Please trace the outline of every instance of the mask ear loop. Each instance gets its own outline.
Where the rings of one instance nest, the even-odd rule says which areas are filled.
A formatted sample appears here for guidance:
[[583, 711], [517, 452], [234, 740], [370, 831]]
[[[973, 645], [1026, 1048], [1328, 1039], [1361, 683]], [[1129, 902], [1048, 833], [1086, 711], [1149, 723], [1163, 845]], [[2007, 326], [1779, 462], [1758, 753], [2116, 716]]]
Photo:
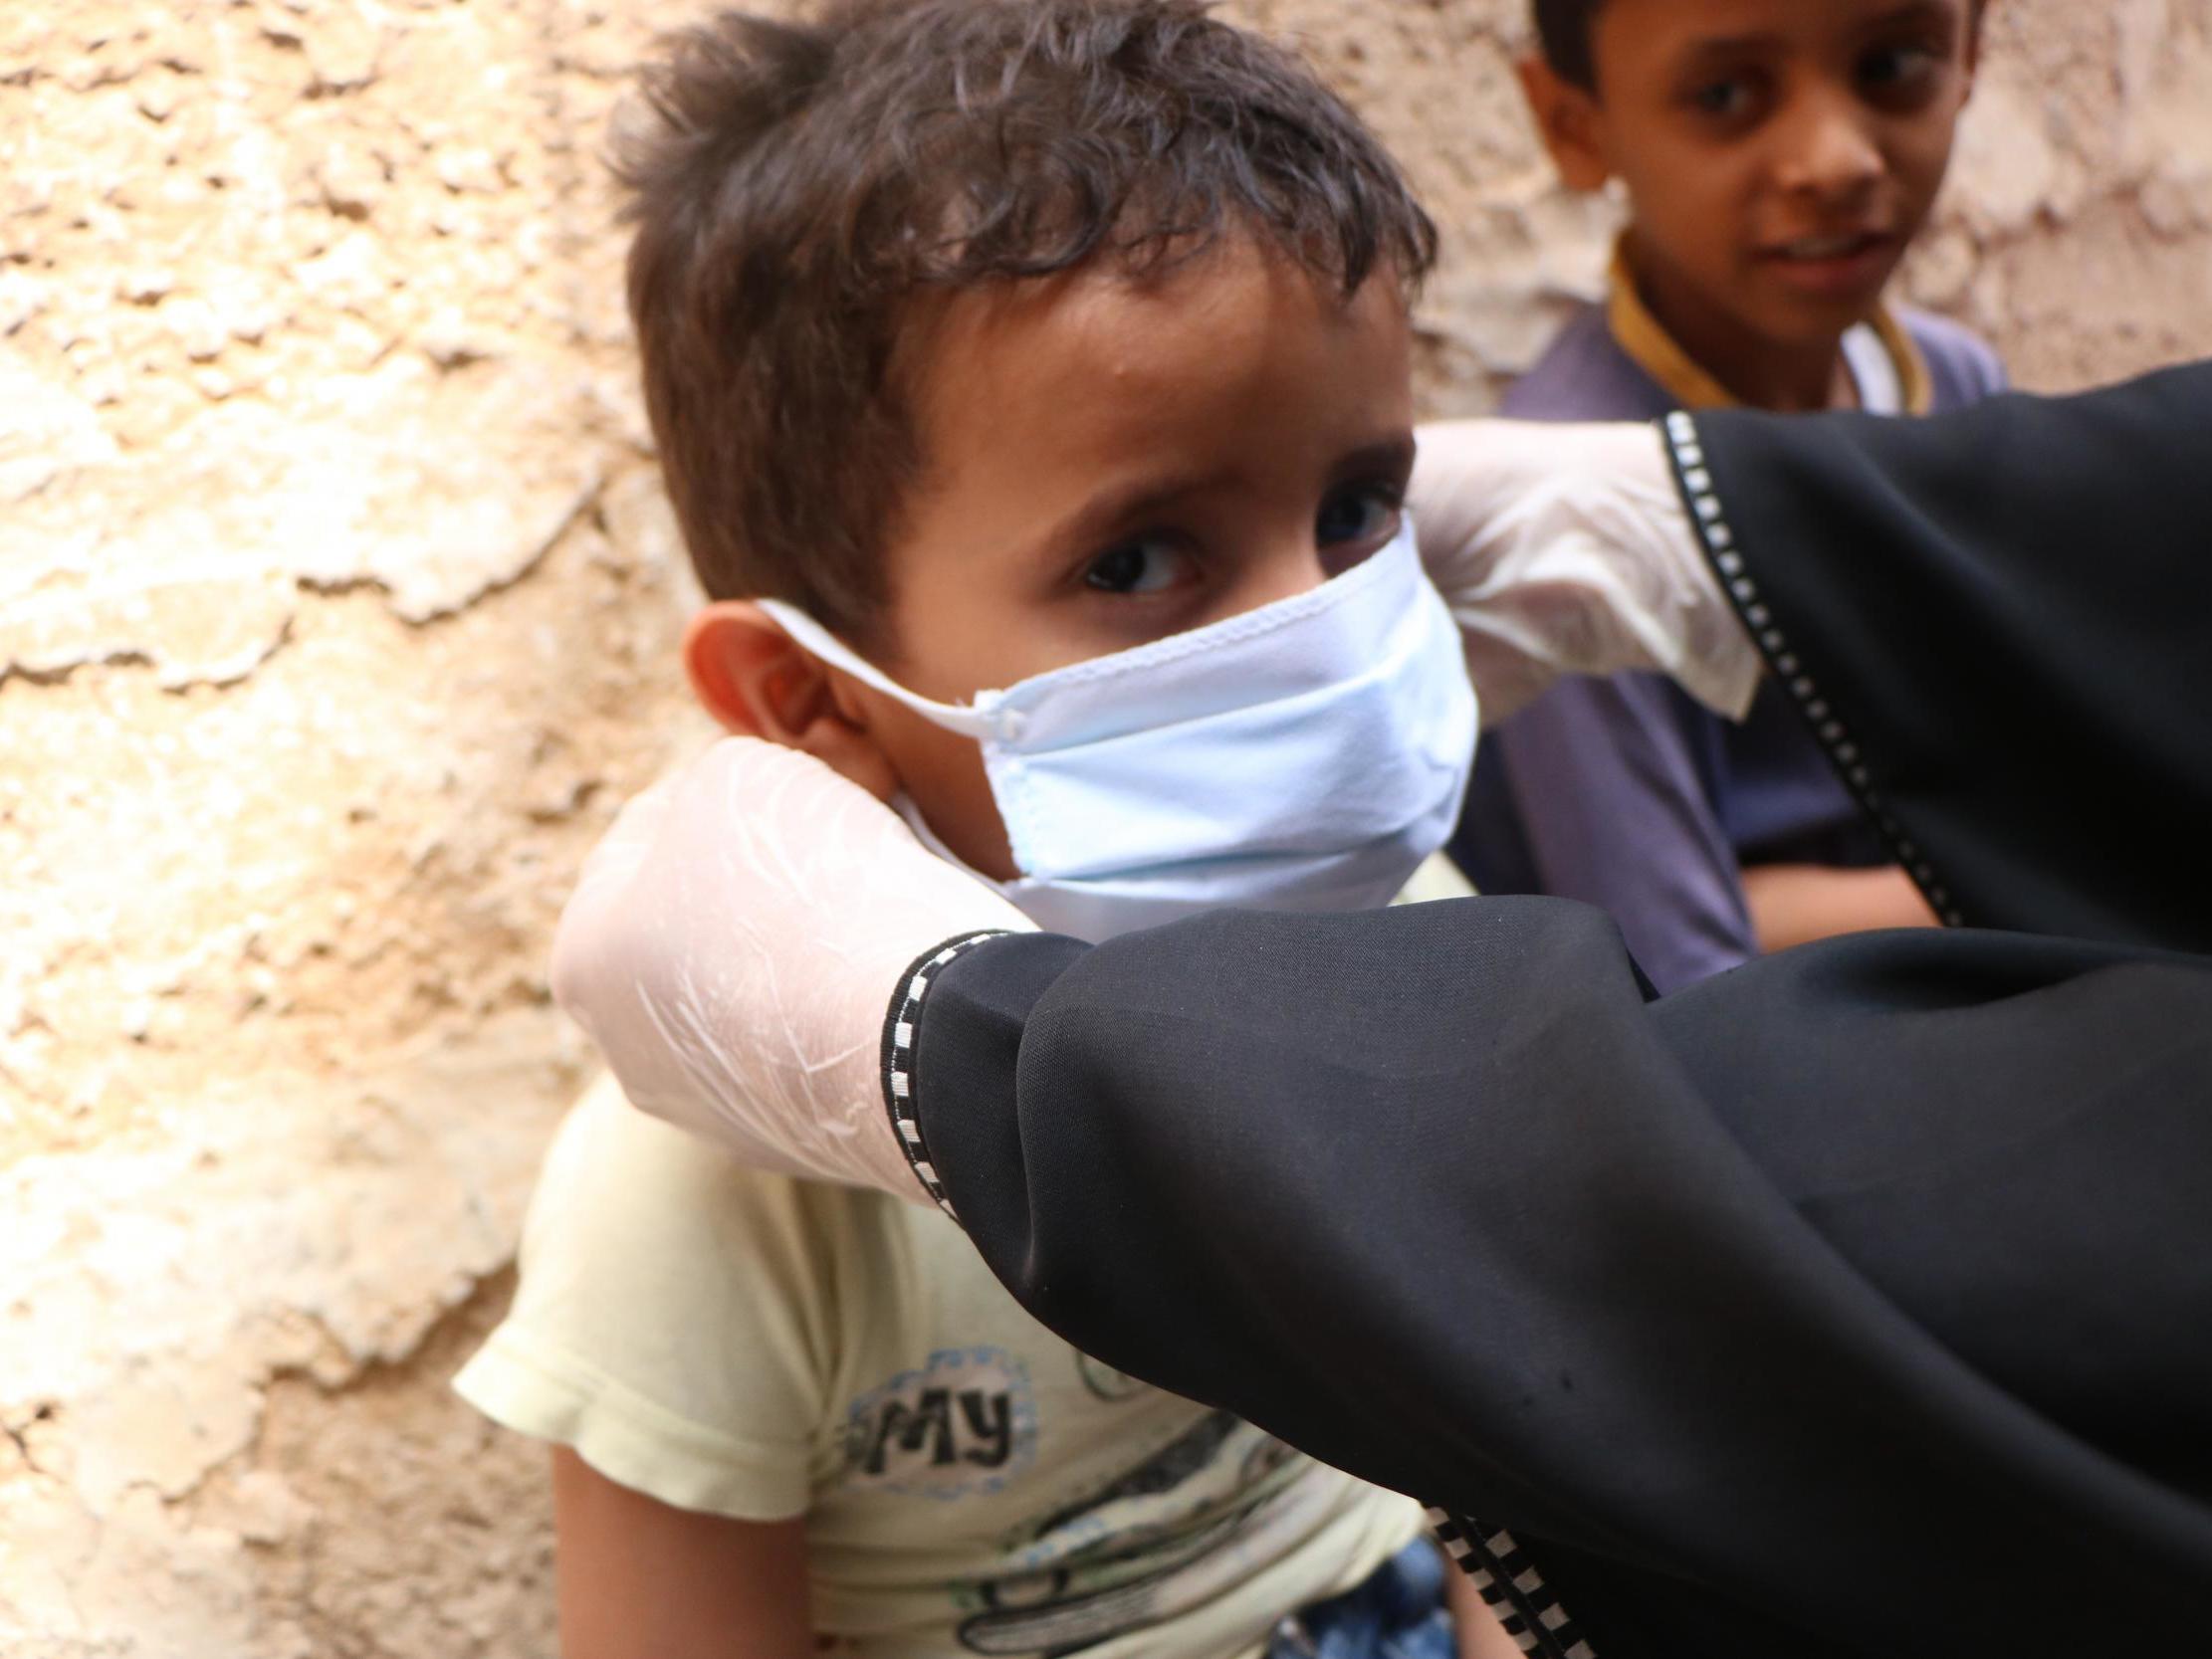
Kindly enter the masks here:
[[867, 661], [804, 612], [779, 600], [762, 600], [759, 607], [799, 647], [827, 665], [837, 669], [904, 706], [944, 729], [982, 741], [1006, 735], [1003, 715], [993, 706], [1002, 694], [991, 690], [980, 694], [976, 706], [951, 705], [924, 698], [902, 686]]
[[[897, 683], [800, 610], [781, 601], [763, 600], [759, 606], [800, 649], [908, 708], [941, 728], [982, 743], [995, 798], [1019, 863], [1021, 807], [1005, 791], [1005, 774], [990, 761], [995, 746], [1018, 736], [1024, 717], [1020, 710], [1001, 707], [1003, 691], [981, 692], [977, 706], [951, 705], [924, 698]], [[927, 827], [918, 810], [901, 812], [931, 850], [978, 880], [1004, 893], [1003, 887], [961, 861]]]

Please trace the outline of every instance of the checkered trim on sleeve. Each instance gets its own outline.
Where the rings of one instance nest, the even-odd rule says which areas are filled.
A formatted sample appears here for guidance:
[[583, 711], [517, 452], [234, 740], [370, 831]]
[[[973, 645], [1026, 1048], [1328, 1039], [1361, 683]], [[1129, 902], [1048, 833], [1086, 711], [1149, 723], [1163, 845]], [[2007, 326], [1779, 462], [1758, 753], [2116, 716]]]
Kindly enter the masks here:
[[1581, 1634], [1554, 1592], [1509, 1532], [1429, 1506], [1428, 1519], [1441, 1547], [1459, 1569], [1465, 1573], [1521, 1651], [1538, 1659], [1597, 1659], [1595, 1648]]
[[1902, 827], [1875, 785], [1873, 775], [1847, 726], [1794, 652], [1749, 572], [1707, 467], [1693, 415], [1678, 410], [1665, 418], [1662, 427], [1679, 489], [1692, 521], [1736, 611], [1774, 674], [1797, 704], [1834, 764], [1878, 827], [1897, 860], [1947, 927], [1964, 927], [1963, 916], [1929, 859]]
[[926, 1192], [947, 1215], [959, 1220], [947, 1198], [927, 1150], [919, 1120], [914, 1066], [917, 1030], [924, 999], [938, 972], [979, 943], [1004, 935], [1002, 929], [957, 936], [921, 954], [902, 974], [885, 1023], [881, 1051], [881, 1076], [885, 1107], [902, 1151]]

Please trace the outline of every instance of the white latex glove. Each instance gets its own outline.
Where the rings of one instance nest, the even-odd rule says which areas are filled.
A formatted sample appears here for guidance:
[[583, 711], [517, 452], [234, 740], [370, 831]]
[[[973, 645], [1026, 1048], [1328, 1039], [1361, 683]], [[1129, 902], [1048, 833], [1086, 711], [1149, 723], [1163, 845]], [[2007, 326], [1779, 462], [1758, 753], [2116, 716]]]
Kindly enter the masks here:
[[1460, 626], [1485, 725], [1503, 719], [1566, 674], [1607, 674], [1635, 668], [1664, 672], [1713, 710], [1739, 720], [1750, 706], [1763, 666], [1704, 555], [1681, 502], [1658, 426], [1626, 423], [1562, 424], [1477, 419], [1423, 427], [1411, 496], [1425, 565]]
[[885, 1114], [880, 1073], [882, 1031], [902, 972], [927, 949], [956, 935], [985, 930], [1031, 931], [1030, 922], [996, 895], [925, 850], [895, 812], [812, 757], [752, 738], [725, 738], [627, 804], [587, 862], [556, 933], [552, 975], [555, 998], [595, 1041], [633, 1105], [719, 1144], [748, 1164], [928, 1200]]

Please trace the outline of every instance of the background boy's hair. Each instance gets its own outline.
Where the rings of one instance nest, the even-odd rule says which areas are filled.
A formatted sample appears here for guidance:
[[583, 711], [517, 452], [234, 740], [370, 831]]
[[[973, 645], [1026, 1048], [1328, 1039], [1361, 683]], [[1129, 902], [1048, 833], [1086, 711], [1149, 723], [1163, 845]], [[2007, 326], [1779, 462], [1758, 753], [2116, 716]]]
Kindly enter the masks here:
[[922, 460], [905, 396], [913, 349], [901, 339], [924, 294], [1069, 271], [1102, 260], [1138, 276], [1190, 259], [1229, 232], [1249, 232], [1347, 296], [1378, 270], [1413, 288], [1435, 262], [1436, 232], [1379, 141], [1291, 54], [1210, 18], [1201, 0], [831, 0], [809, 24], [728, 13], [680, 35], [645, 82], [650, 122], [617, 145], [617, 172], [630, 191], [629, 303], [642, 353], [646, 400], [670, 494], [700, 578], [712, 597], [782, 597], [852, 638], [865, 637], [886, 595], [881, 551]]
[[1593, 20], [1603, 0], [1533, 0], [1534, 19], [1542, 56], [1554, 74], [1568, 84], [1586, 91], [1595, 91], [1596, 74], [1592, 39]]
[[[1605, 0], [1533, 0], [1534, 19], [1543, 58], [1553, 72], [1563, 81], [1586, 92], [1596, 92], [1596, 71], [1593, 43], [1593, 24]], [[1978, 28], [1987, 0], [1969, 0], [1971, 26]]]

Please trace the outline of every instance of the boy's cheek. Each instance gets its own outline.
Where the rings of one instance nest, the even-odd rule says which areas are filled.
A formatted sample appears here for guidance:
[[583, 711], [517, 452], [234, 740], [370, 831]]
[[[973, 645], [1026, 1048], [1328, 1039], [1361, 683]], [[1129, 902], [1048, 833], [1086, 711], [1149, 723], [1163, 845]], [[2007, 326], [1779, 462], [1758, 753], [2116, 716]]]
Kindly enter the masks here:
[[1956, 137], [1955, 118], [1931, 120], [1907, 135], [1894, 149], [1891, 171], [1904, 198], [1908, 222], [1899, 228], [1914, 237], [1923, 229], [1949, 171]]
[[998, 880], [1011, 880], [1017, 873], [976, 740], [944, 730], [888, 699], [874, 699], [870, 711], [869, 735], [883, 757], [894, 787], [908, 795], [932, 830], [957, 856], [981, 873]]

